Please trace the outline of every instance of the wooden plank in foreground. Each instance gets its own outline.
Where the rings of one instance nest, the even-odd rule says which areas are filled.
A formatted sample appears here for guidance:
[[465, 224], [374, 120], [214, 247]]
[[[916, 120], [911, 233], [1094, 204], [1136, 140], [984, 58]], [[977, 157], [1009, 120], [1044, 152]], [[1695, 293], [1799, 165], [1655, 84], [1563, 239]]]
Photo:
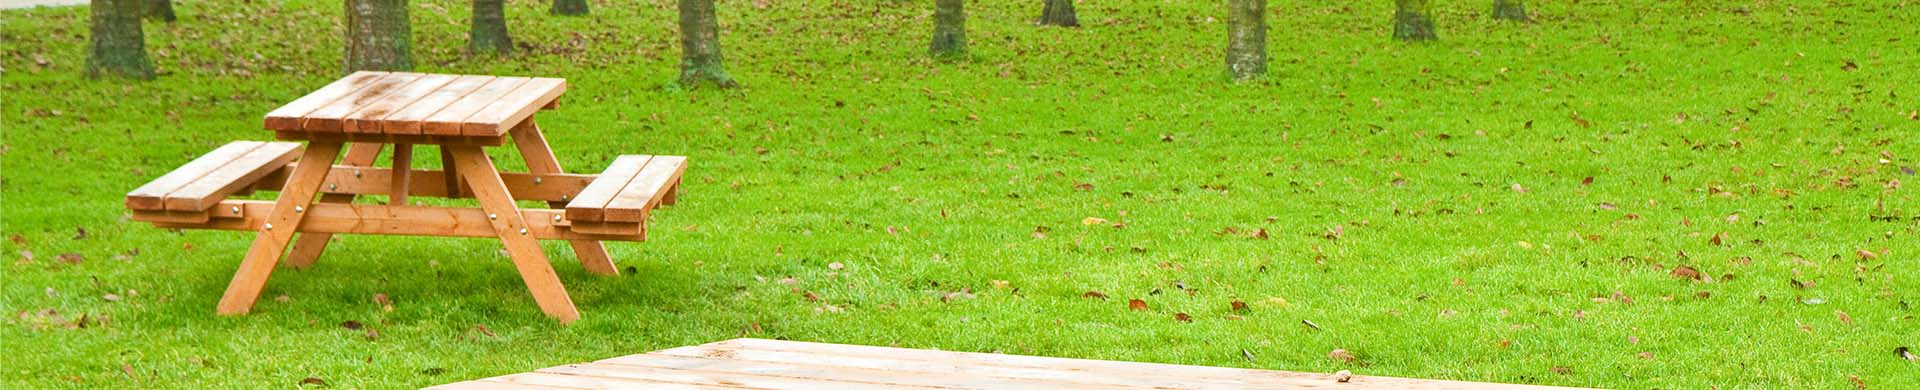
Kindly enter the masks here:
[[1524, 390], [1567, 389], [1555, 387], [1367, 376], [1355, 376], [1348, 382], [1337, 382], [1331, 374], [1060, 358], [984, 353], [973, 353], [753, 339], [736, 339], [544, 369], [530, 372], [435, 386], [430, 389], [460, 390], [505, 388], [532, 389], [668, 388], [683, 389], [812, 389], [835, 390], [878, 389], [1404, 389], [1409, 390], [1451, 389]]

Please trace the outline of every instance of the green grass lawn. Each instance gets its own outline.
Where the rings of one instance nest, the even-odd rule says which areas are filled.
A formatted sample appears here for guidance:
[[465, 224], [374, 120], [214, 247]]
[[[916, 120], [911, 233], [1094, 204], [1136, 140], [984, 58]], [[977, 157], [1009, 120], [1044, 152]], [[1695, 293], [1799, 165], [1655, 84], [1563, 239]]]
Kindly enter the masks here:
[[[171, 231], [128, 220], [122, 194], [229, 140], [267, 140], [262, 114], [341, 75], [340, 1], [179, 1], [180, 22], [147, 25], [148, 47], [162, 75], [151, 83], [82, 78], [88, 27], [84, 7], [4, 11], [0, 228], [8, 238], [0, 255], [0, 387], [288, 388], [315, 377], [339, 389], [416, 387], [737, 337], [748, 337], [1287, 370], [1615, 388], [1912, 388], [1920, 368], [1892, 351], [1920, 343], [1920, 73], [1920, 4], [1898, 1], [1533, 2], [1534, 26], [1494, 22], [1484, 1], [1437, 3], [1441, 41], [1411, 45], [1390, 42], [1389, 1], [1271, 3], [1272, 77], [1259, 83], [1223, 82], [1224, 10], [1217, 1], [1080, 1], [1081, 29], [1035, 28], [1039, 1], [988, 0], [969, 3], [972, 61], [942, 64], [925, 57], [931, 4], [905, 1], [720, 1], [727, 66], [745, 90], [685, 90], [671, 86], [679, 57], [672, 1], [597, 2], [590, 18], [549, 17], [544, 1], [512, 0], [508, 21], [524, 52], [507, 58], [465, 56], [466, 2], [437, 0], [412, 5], [420, 71], [566, 77], [571, 85], [561, 107], [539, 116], [564, 166], [597, 173], [617, 154], [689, 155], [682, 202], [656, 214], [650, 242], [609, 245], [627, 276], [590, 276], [559, 241], [545, 245], [584, 318], [564, 327], [540, 314], [495, 240], [357, 236], [339, 238], [315, 269], [278, 271], [251, 316], [219, 317], [212, 310], [253, 235], [226, 231]], [[1352, 350], [1357, 363], [1329, 360], [1332, 349]], [[1680, 266], [1699, 270], [1702, 282], [1673, 276]], [[507, 149], [503, 166], [524, 167]]]

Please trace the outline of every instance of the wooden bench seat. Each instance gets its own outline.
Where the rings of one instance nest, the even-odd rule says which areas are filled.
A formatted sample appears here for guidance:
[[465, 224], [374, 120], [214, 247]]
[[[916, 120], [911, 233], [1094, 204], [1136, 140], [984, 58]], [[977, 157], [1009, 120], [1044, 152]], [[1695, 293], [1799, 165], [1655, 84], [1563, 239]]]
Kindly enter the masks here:
[[681, 177], [686, 167], [686, 156], [621, 155], [566, 205], [565, 215], [576, 232], [598, 234], [631, 234], [626, 229], [639, 228], [644, 235], [643, 225], [652, 210], [661, 205], [670, 205], [675, 202]]
[[234, 141], [214, 150], [128, 193], [126, 200], [127, 207], [137, 212], [158, 212], [203, 213], [229, 196], [252, 189], [255, 182], [295, 160], [303, 150], [301, 144], [293, 142]]

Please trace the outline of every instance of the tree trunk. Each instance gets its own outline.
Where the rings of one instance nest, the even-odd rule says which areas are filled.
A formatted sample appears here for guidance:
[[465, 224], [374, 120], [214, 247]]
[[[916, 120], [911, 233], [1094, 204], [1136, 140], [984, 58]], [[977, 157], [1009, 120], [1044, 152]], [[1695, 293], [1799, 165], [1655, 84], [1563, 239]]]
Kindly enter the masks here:
[[1421, 41], [1437, 39], [1434, 26], [1428, 12], [1428, 0], [1395, 0], [1396, 10], [1394, 17], [1394, 37], [1399, 40], [1406, 41]]
[[145, 16], [148, 18], [160, 20], [166, 22], [172, 22], [176, 20], [176, 16], [172, 4], [171, 0], [147, 0], [147, 4]]
[[145, 8], [145, 0], [93, 0], [91, 6], [91, 38], [89, 55], [86, 64], [87, 73], [90, 77], [119, 76], [140, 79], [154, 79], [153, 67], [144, 47], [144, 36], [142, 28], [142, 18]]
[[684, 86], [695, 87], [705, 84], [711, 84], [723, 88], [736, 87], [737, 83], [730, 78], [724, 69], [714, 0], [678, 0], [682, 55], [679, 83]]
[[471, 53], [510, 54], [514, 47], [505, 22], [504, 9], [504, 0], [473, 0], [473, 12], [470, 31], [470, 40], [468, 48]]
[[1229, 76], [1236, 82], [1260, 77], [1265, 74], [1267, 65], [1266, 42], [1266, 32], [1267, 28], [1264, 10], [1267, 0], [1228, 0], [1229, 14], [1229, 39], [1226, 55], [1226, 63]]
[[1493, 15], [1497, 19], [1521, 22], [1530, 22], [1531, 20], [1527, 15], [1523, 0], [1494, 0], [1493, 5]]
[[1045, 0], [1043, 12], [1040, 18], [1038, 19], [1037, 24], [1067, 27], [1078, 27], [1077, 17], [1073, 5], [1073, 0]]
[[347, 36], [344, 62], [345, 72], [364, 70], [393, 71], [408, 71], [413, 69], [411, 54], [411, 29], [407, 0], [347, 0]]
[[943, 59], [957, 59], [967, 55], [967, 45], [965, 33], [965, 21], [964, 0], [935, 0], [936, 4], [935, 21], [935, 27], [932, 36], [930, 52], [933, 56]]
[[586, 0], [553, 0], [550, 10], [550, 14], [561, 15], [570, 15], [577, 16], [589, 14], [589, 6]]

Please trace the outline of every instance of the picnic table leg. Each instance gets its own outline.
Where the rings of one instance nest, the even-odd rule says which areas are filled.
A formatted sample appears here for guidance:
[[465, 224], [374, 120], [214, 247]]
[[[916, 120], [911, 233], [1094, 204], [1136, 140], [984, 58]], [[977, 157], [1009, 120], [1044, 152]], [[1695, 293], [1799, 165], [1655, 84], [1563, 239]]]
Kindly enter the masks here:
[[[312, 266], [323, 252], [334, 234], [328, 233], [299, 233], [285, 262], [288, 267], [299, 269]], [[379, 143], [352, 143], [347, 146], [347, 150], [341, 164], [349, 166], [372, 166], [384, 145]], [[343, 193], [329, 193], [321, 196], [320, 203], [351, 203], [356, 195]]]
[[218, 305], [217, 312], [223, 315], [245, 314], [250, 311], [306, 214], [305, 209], [311, 206], [334, 161], [342, 149], [342, 143], [316, 141], [308, 144], [299, 163], [288, 177], [274, 206], [239, 267]]
[[[542, 174], [557, 174], [565, 173], [551, 150], [542, 133], [532, 119], [528, 118], [523, 123], [512, 128], [511, 133], [517, 148], [526, 162], [531, 173]], [[602, 242], [595, 240], [568, 240], [583, 268], [592, 273], [604, 275], [617, 276], [619, 272]], [[558, 209], [563, 209], [567, 202], [563, 201], [549, 202], [549, 206]]]
[[490, 223], [506, 249], [541, 310], [563, 323], [570, 323], [578, 318], [579, 314], [536, 239], [528, 234], [527, 225], [490, 158], [478, 146], [462, 145], [445, 145], [446, 150], [450, 151], [463, 176], [489, 218]]
[[450, 151], [450, 146], [446, 145], [440, 145], [440, 155], [444, 172], [447, 198], [461, 198], [465, 189], [461, 179], [458, 166], [455, 161], [454, 153]]
[[412, 145], [404, 143], [395, 143], [392, 161], [392, 172], [389, 205], [403, 206], [408, 204], [408, 193], [410, 185], [410, 173], [412, 153]]

